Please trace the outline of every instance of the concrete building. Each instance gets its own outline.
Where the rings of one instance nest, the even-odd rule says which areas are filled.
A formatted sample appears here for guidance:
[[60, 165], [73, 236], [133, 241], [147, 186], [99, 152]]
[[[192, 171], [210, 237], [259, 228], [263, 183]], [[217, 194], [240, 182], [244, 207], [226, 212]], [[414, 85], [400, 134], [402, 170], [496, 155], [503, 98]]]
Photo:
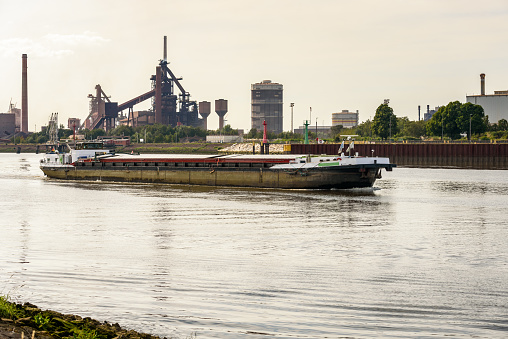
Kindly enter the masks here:
[[260, 83], [251, 84], [251, 128], [255, 128], [259, 131], [263, 131], [263, 121], [266, 121], [267, 125], [267, 130], [278, 134], [283, 132], [283, 84], [273, 83], [269, 80], [264, 80]]
[[9, 137], [15, 134], [15, 123], [16, 119], [15, 114], [11, 113], [3, 113], [1, 114], [0, 115], [0, 137]]
[[206, 142], [215, 143], [230, 143], [232, 142], [241, 143], [244, 141], [243, 136], [237, 135], [207, 135], [206, 138]]
[[502, 119], [508, 120], [508, 90], [494, 91], [494, 94], [485, 95], [485, 74], [482, 73], [480, 76], [481, 82], [481, 95], [466, 95], [466, 101], [475, 104], [482, 106], [484, 110], [485, 115], [489, 117], [489, 123], [496, 123]]
[[68, 118], [68, 128], [72, 130], [76, 129], [77, 130], [79, 129], [80, 125], [80, 119], [78, 118]]
[[21, 131], [21, 109], [15, 107], [17, 106], [11, 102], [10, 101], [9, 107], [9, 111], [8, 109], [7, 113], [16, 115], [15, 116], [15, 132], [17, 133]]
[[350, 112], [347, 110], [342, 110], [342, 112], [334, 113], [332, 113], [332, 126], [336, 126], [341, 125], [345, 128], [352, 128], [358, 126], [359, 118], [359, 114], [358, 110], [355, 112]]

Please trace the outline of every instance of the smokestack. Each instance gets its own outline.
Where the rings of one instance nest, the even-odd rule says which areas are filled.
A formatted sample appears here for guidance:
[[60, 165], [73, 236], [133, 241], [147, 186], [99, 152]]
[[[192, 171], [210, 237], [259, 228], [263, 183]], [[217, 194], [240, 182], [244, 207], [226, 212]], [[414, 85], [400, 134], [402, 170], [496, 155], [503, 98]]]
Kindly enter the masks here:
[[418, 105], [418, 121], [420, 121], [420, 117], [421, 109], [420, 105]]
[[163, 59], [165, 61], [167, 61], [167, 36], [164, 36], [164, 44]]
[[27, 54], [22, 54], [22, 96], [21, 119], [21, 132], [28, 133], [28, 105], [27, 82]]
[[480, 73], [481, 83], [481, 94], [482, 96], [485, 95], [485, 75], [483, 72], [481, 75]]
[[162, 118], [162, 67], [157, 65], [156, 70], [156, 76], [155, 97], [155, 123], [163, 123]]

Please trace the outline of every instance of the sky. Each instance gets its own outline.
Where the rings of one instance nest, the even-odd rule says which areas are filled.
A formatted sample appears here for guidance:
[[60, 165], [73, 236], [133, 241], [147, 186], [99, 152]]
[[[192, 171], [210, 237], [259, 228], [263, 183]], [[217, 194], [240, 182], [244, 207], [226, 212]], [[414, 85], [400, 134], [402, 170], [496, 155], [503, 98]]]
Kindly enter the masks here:
[[[183, 78], [182, 85], [195, 101], [229, 100], [226, 124], [246, 131], [250, 130], [250, 85], [266, 79], [284, 85], [284, 130], [290, 131], [291, 117], [290, 103], [294, 103], [294, 129], [310, 118], [312, 106], [312, 124], [331, 126], [331, 113], [344, 110], [359, 111], [361, 121], [373, 118], [376, 108], [388, 98], [396, 116], [418, 120], [418, 104], [422, 107], [421, 118], [428, 104], [432, 108], [457, 100], [465, 103], [466, 94], [480, 94], [480, 73], [486, 73], [486, 94], [508, 89], [508, 1], [504, 0], [338, 0], [261, 0], [253, 1], [231, 0], [152, 0], [136, 1], [0, 0], [0, 113], [7, 112], [11, 100], [21, 109], [21, 54], [28, 54], [28, 88], [29, 130], [34, 132], [47, 123], [52, 112], [59, 112], [59, 122], [66, 125], [69, 117], [86, 118], [89, 108], [88, 94], [95, 93], [95, 85], [99, 84], [112, 101], [122, 103], [152, 89], [150, 78], [163, 55], [163, 36], [168, 36], [168, 65], [175, 75]], [[209, 130], [218, 128], [218, 116], [213, 112], [208, 119]], [[143, 110], [150, 108], [150, 99], [133, 108]]]

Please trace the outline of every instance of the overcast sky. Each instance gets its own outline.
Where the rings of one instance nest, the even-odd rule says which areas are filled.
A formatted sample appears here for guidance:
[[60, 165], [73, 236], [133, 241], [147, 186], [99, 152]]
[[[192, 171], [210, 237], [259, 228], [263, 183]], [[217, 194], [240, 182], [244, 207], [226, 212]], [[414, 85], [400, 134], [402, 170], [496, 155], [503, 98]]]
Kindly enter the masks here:
[[[111, 1], [0, 0], [0, 112], [7, 112], [11, 98], [21, 108], [21, 54], [28, 53], [29, 131], [46, 124], [52, 112], [58, 112], [61, 124], [67, 125], [68, 117], [85, 118], [88, 113], [89, 95], [99, 83], [111, 100], [122, 103], [150, 90], [150, 78], [163, 54], [163, 36], [167, 34], [169, 66], [175, 75], [183, 77], [182, 84], [195, 101], [213, 101], [220, 98], [228, 100], [227, 122], [234, 128], [250, 129], [250, 84], [267, 79], [284, 85], [284, 130], [290, 130], [290, 103], [294, 102], [294, 128], [310, 117], [308, 107], [312, 107], [312, 124], [331, 125], [331, 113], [346, 109], [360, 112], [360, 122], [372, 118], [378, 105], [388, 98], [396, 116], [406, 116], [413, 121], [418, 119], [418, 105], [422, 105], [422, 117], [427, 104], [433, 107], [457, 100], [464, 102], [466, 94], [480, 94], [480, 73], [486, 73], [486, 91], [508, 90], [508, 0], [313, 0], [263, 0]], [[218, 116], [213, 112], [208, 119], [209, 128], [218, 128]], [[135, 106], [135, 110], [149, 109], [150, 100]]]

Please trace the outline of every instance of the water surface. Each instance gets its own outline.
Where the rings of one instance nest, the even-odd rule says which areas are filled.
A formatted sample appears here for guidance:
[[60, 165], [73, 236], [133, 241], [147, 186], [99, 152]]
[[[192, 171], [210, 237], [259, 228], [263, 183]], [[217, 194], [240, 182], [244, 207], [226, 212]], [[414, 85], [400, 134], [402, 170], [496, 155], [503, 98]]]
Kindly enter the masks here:
[[499, 338], [508, 336], [508, 230], [507, 226], [508, 188], [507, 171], [396, 168], [376, 182], [374, 190], [315, 191], [201, 187], [89, 182], [67, 182], [44, 178], [38, 167], [39, 156], [32, 154], [0, 154], [0, 294], [9, 294], [14, 300], [31, 302], [41, 307], [119, 323], [126, 327], [163, 336], [185, 337], [193, 333], [199, 338], [259, 338], [414, 337]]

